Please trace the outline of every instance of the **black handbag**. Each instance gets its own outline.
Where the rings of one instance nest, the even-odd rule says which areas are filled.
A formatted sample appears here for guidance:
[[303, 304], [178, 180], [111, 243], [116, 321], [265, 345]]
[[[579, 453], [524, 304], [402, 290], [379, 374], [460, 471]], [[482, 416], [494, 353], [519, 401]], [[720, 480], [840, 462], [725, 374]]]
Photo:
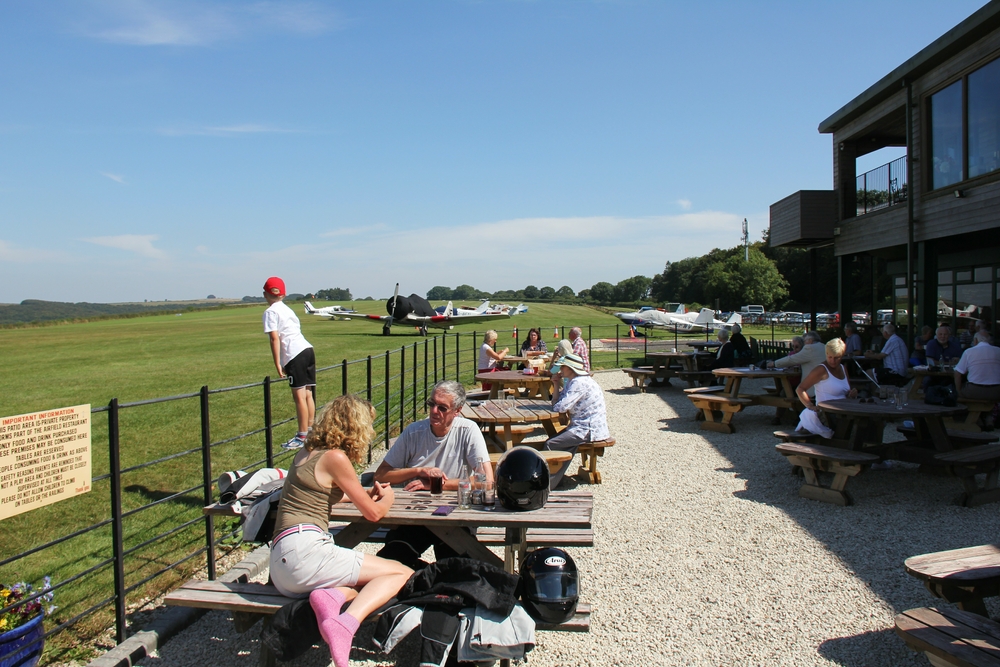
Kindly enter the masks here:
[[955, 407], [957, 404], [957, 397], [955, 387], [947, 385], [936, 385], [928, 387], [925, 393], [925, 404], [932, 405], [938, 405], [946, 407]]

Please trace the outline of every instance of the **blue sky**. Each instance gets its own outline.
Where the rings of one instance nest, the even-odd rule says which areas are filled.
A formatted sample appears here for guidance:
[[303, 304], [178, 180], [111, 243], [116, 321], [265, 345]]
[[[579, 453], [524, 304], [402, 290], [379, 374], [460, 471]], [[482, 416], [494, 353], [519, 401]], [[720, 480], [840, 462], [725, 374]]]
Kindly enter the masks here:
[[[566, 284], [579, 291], [598, 281], [659, 273], [666, 262], [738, 244], [744, 217], [755, 240], [766, 226], [769, 205], [797, 190], [831, 188], [831, 137], [816, 132], [819, 122], [981, 6], [983, 0], [792, 2], [493, 1], [237, 2], [139, 0], [40, 2], [10, 0], [0, 7], [0, 303], [37, 299], [104, 302], [257, 295], [267, 275], [282, 275], [292, 292], [347, 286], [355, 296], [386, 297], [397, 280], [405, 293], [465, 283], [487, 290]], [[896, 154], [876, 156], [858, 166], [871, 169]]]

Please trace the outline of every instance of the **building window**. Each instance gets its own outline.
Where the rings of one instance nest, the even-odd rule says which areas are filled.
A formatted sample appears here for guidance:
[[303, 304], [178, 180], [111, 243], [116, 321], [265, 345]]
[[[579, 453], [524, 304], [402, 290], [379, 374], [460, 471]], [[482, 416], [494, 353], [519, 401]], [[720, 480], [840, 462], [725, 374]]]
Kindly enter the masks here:
[[969, 176], [974, 177], [992, 172], [1000, 168], [1000, 58], [971, 73], [968, 77], [968, 125]]
[[958, 81], [953, 84], [931, 96], [931, 134], [933, 167], [932, 168], [932, 189], [942, 188], [964, 180], [963, 173], [964, 160], [962, 146], [962, 81]]
[[1000, 59], [996, 59], [930, 96], [928, 106], [930, 150], [932, 161], [930, 172], [930, 189], [935, 190], [945, 188], [969, 178], [980, 176], [1000, 170]]

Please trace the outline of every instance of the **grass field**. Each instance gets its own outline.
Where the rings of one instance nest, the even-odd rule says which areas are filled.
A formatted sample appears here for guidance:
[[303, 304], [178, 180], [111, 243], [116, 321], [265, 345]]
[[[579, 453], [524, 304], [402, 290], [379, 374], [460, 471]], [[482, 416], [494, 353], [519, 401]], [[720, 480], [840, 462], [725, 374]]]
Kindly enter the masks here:
[[[275, 372], [261, 322], [264, 305], [170, 315], [0, 330], [0, 347], [5, 350], [9, 370], [0, 376], [4, 416], [87, 403], [99, 408], [115, 397], [123, 404], [197, 392], [202, 385], [215, 389], [257, 383]], [[190, 556], [204, 545], [200, 414], [198, 396], [123, 409], [120, 413], [122, 475], [126, 574], [130, 602], [153, 595], [184, 578], [205, 559]], [[372, 356], [372, 399], [380, 413], [379, 429], [392, 434], [410, 419], [422, 417], [422, 391], [436, 377], [457, 377], [471, 385], [479, 341], [488, 325], [461, 325], [444, 335], [434, 329], [426, 339], [410, 328], [394, 327], [392, 336], [382, 336], [380, 324], [363, 321], [335, 322], [302, 314], [301, 305], [294, 304], [321, 368]], [[78, 577], [57, 592], [57, 622], [65, 622], [113, 595], [111, 526], [101, 527], [0, 567], [0, 581], [39, 580], [47, 574], [60, 583]], [[0, 562], [50, 541], [109, 519], [109, 480], [94, 483], [91, 493], [5, 520]], [[212, 442], [232, 440], [212, 447], [213, 478], [223, 471], [256, 465], [264, 458], [264, 434], [239, 437], [264, 425], [261, 386], [211, 395], [210, 420]], [[532, 304], [528, 313], [492, 325], [501, 332], [498, 347], [516, 348], [510, 329], [517, 325], [522, 340], [531, 326], [539, 327], [550, 347], [554, 347], [554, 329], [578, 325], [602, 340], [628, 335], [628, 328], [610, 315], [588, 307]], [[107, 609], [84, 618], [75, 631], [51, 638], [47, 646], [46, 662], [86, 656], [86, 638], [108, 625], [112, 617]], [[109, 472], [107, 417], [97, 413], [92, 426], [93, 473], [97, 477]], [[339, 368], [320, 374], [316, 396], [319, 404], [341, 393], [344, 376]], [[287, 388], [279, 383], [272, 386], [274, 421], [290, 419], [294, 414]], [[594, 351], [594, 367], [627, 366], [643, 354]], [[348, 391], [365, 392], [367, 385], [367, 363], [347, 367]], [[294, 423], [275, 429], [275, 445], [291, 436]], [[371, 313], [381, 313], [385, 304], [365, 302]], [[440, 356], [447, 350], [447, 363], [433, 364], [435, 348]], [[169, 456], [158, 464], [131, 470], [126, 469]], [[405, 403], [400, 402], [400, 383], [406, 386]], [[382, 387], [388, 369], [390, 387]]]

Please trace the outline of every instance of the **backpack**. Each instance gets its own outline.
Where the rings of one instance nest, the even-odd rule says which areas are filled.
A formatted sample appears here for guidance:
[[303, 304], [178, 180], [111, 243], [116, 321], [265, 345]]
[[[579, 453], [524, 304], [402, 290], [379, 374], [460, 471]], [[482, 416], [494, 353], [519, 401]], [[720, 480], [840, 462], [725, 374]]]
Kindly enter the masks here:
[[957, 404], [957, 397], [955, 388], [950, 385], [935, 385], [927, 388], [925, 394], [925, 404], [932, 405], [938, 405], [948, 407], [955, 407]]

